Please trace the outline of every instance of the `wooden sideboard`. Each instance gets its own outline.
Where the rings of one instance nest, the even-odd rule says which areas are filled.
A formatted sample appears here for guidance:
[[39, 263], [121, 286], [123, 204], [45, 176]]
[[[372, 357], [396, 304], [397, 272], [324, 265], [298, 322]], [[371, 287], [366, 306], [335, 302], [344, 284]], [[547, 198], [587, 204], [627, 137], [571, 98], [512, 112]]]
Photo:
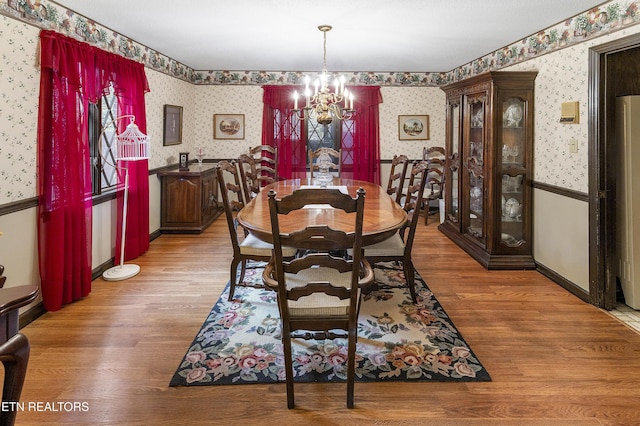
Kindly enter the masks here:
[[215, 164], [202, 166], [191, 164], [188, 170], [171, 170], [159, 172], [158, 176], [161, 180], [161, 226], [160, 231], [164, 233], [200, 233], [210, 225], [221, 213], [222, 209], [218, 199], [218, 188]]

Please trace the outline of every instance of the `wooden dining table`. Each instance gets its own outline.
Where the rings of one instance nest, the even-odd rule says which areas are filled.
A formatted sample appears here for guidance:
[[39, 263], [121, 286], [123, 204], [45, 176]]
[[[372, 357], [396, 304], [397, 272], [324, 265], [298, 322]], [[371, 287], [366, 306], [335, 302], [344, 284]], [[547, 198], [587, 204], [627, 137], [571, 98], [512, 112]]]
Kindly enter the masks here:
[[[406, 222], [407, 216], [405, 212], [386, 192], [380, 185], [364, 181], [336, 178], [326, 188], [336, 188], [354, 197], [359, 188], [363, 188], [366, 192], [365, 196], [363, 226], [363, 245], [369, 245], [382, 241], [391, 236]], [[257, 195], [238, 212], [237, 219], [240, 225], [258, 238], [269, 243], [273, 243], [268, 199], [268, 192], [273, 189], [276, 193], [276, 198], [280, 199], [298, 189], [307, 188], [314, 188], [319, 191], [325, 190], [307, 179], [292, 179], [275, 182], [263, 187]], [[280, 231], [285, 233], [300, 229], [305, 226], [325, 224], [333, 228], [348, 232], [353, 231], [353, 219], [347, 219], [347, 215], [341, 210], [335, 209], [327, 205], [313, 205], [280, 217]]]

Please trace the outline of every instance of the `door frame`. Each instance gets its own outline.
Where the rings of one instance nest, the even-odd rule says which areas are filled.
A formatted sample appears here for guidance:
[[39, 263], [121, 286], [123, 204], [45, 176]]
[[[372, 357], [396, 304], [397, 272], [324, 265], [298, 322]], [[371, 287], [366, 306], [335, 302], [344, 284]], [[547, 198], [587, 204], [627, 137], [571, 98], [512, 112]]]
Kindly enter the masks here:
[[589, 150], [588, 159], [589, 181], [589, 297], [591, 303], [601, 308], [610, 309], [614, 308], [616, 303], [616, 273], [617, 269], [616, 256], [616, 181], [617, 145], [614, 132], [615, 120], [615, 95], [611, 89], [612, 77], [608, 65], [609, 55], [640, 46], [640, 33], [616, 40], [589, 49], [588, 104], [588, 140]]

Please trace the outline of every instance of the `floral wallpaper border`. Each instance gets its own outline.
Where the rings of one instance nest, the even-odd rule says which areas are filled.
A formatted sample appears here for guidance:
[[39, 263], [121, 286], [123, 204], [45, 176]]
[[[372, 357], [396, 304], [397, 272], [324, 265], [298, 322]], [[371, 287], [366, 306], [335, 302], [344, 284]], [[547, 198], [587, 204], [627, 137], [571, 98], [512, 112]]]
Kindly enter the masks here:
[[[358, 71], [351, 74], [348, 79], [350, 84], [390, 86], [439, 86], [462, 80], [487, 71], [496, 70], [622, 29], [640, 22], [639, 0], [615, 0], [603, 4], [520, 40], [448, 72], [432, 73]], [[47, 0], [0, 0], [0, 13], [45, 29], [53, 30], [143, 63], [147, 67], [194, 84], [211, 85], [253, 85], [276, 84], [299, 84], [304, 74], [300, 72], [286, 71], [276, 72], [254, 71], [201, 71], [195, 70], [129, 38], [100, 25], [90, 19]]]

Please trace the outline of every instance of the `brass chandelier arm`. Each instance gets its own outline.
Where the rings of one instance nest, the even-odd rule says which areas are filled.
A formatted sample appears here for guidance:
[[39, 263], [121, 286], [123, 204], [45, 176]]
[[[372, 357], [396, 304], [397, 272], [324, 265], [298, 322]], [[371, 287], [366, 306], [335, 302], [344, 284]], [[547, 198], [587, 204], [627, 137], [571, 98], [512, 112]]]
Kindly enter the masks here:
[[305, 115], [311, 118], [315, 118], [318, 123], [323, 124], [331, 124], [333, 116], [340, 120], [351, 119], [354, 113], [353, 106], [353, 94], [349, 92], [345, 85], [345, 80], [344, 76], [335, 79], [334, 85], [335, 91], [330, 90], [328, 80], [329, 77], [326, 66], [326, 34], [333, 28], [329, 25], [321, 25], [317, 28], [323, 32], [324, 43], [323, 46], [323, 66], [321, 75], [314, 83], [314, 91], [312, 95], [309, 85], [310, 80], [309, 76], [305, 76], [305, 88], [304, 92], [305, 100], [305, 107], [299, 109], [298, 104], [299, 95], [297, 91], [294, 91], [294, 106], [293, 111], [299, 119], [304, 119]]

